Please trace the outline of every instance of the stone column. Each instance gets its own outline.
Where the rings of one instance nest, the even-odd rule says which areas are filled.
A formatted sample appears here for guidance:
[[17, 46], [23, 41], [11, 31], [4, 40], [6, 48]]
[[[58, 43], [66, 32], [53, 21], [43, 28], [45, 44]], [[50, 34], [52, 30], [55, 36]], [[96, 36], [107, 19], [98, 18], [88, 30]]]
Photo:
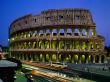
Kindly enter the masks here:
[[72, 36], [74, 36], [74, 28], [72, 28]]
[[78, 63], [81, 64], [82, 63], [81, 60], [81, 56], [82, 55], [78, 54]]
[[72, 53], [71, 58], [73, 64], [74, 62], [74, 55]]
[[99, 57], [99, 64], [101, 64], [101, 54]]
[[64, 28], [64, 36], [68, 35], [67, 34], [67, 30], [68, 29]]
[[49, 62], [51, 66], [52, 64], [52, 54], [49, 54]]
[[57, 58], [56, 61], [59, 62], [59, 54], [57, 52], [56, 57]]
[[57, 32], [57, 36], [59, 36], [59, 33], [60, 29], [58, 27]]
[[95, 63], [95, 54], [93, 57], [93, 63]]
[[85, 54], [86, 64], [88, 64], [88, 61], [89, 55], [86, 56]]
[[79, 36], [82, 36], [82, 29], [79, 28], [78, 31], [79, 29], [79, 34], [78, 32]]

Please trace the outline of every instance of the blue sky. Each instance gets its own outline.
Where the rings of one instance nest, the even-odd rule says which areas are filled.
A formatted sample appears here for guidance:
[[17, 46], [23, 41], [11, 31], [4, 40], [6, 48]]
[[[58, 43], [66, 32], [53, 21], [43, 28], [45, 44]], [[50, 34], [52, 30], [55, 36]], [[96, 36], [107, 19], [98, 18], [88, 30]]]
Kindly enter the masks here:
[[92, 13], [92, 16], [96, 24], [96, 28], [97, 34], [100, 34], [104, 36], [105, 38], [105, 44], [108, 46], [110, 46], [110, 35], [109, 37], [110, 31], [110, 0], [0, 0], [0, 44], [1, 44], [5, 46], [8, 44], [8, 29], [13, 20], [15, 20], [15, 19], [25, 15], [28, 14], [32, 13], [33, 14], [39, 14], [41, 11], [51, 9], [69, 8], [85, 8], [89, 9]]

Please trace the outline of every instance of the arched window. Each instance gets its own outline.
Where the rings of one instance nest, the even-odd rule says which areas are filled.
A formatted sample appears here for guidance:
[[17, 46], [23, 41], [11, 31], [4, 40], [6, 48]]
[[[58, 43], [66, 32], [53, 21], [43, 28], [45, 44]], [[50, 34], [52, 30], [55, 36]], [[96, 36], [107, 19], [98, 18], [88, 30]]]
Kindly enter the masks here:
[[57, 29], [53, 29], [52, 34], [54, 36], [58, 35], [57, 34]]
[[74, 29], [74, 36], [79, 36], [79, 31], [76, 27], [76, 29]]
[[67, 31], [67, 35], [71, 35], [72, 33], [72, 29], [68, 28]]
[[86, 36], [86, 34], [87, 34], [85, 29], [82, 29], [82, 36]]
[[46, 29], [46, 34], [47, 36], [50, 35], [50, 29]]
[[59, 32], [62, 37], [64, 34], [64, 29], [60, 29]]

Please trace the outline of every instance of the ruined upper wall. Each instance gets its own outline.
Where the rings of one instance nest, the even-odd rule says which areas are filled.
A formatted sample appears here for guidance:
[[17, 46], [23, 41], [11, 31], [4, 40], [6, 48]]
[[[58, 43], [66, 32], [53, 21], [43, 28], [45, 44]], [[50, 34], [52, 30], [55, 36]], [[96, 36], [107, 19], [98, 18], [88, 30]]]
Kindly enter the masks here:
[[95, 22], [94, 24], [90, 11], [86, 9], [81, 9], [75, 8], [77, 9], [51, 9], [46, 11], [42, 11], [40, 15], [29, 15], [19, 18], [12, 23], [10, 27], [10, 33], [12, 33], [23, 29], [34, 28], [45, 26], [51, 26], [60, 25], [58, 26], [63, 25], [75, 25], [79, 26], [77, 25], [91, 26], [95, 26]]

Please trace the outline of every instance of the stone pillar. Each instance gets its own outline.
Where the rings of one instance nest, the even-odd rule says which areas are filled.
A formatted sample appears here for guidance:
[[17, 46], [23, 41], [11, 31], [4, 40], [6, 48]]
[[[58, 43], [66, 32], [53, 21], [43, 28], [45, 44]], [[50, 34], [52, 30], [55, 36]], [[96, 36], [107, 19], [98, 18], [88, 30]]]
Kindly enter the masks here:
[[82, 63], [81, 60], [81, 56], [82, 55], [78, 54], [78, 63], [81, 64]]
[[89, 37], [89, 31], [86, 27], [86, 36]]
[[56, 58], [56, 62], [59, 62], [59, 54], [57, 52], [56, 56], [57, 60]]
[[63, 49], [67, 50], [67, 42], [65, 41], [64, 40], [65, 44], [65, 48]]
[[59, 36], [60, 29], [58, 27], [57, 32], [57, 36]]
[[49, 54], [49, 62], [51, 66], [52, 64], [52, 54]]
[[74, 62], [74, 55], [72, 53], [71, 58], [73, 64]]
[[46, 29], [43, 30], [44, 34], [43, 36], [45, 37], [46, 35]]
[[74, 36], [74, 28], [72, 28], [72, 36]]
[[99, 64], [101, 64], [101, 54], [99, 57]]
[[53, 29], [51, 27], [50, 32], [50, 36], [53, 36]]
[[82, 29], [79, 28], [78, 31], [79, 29], [79, 34], [78, 32], [79, 36], [82, 36]]
[[50, 38], [49, 48], [52, 49], [52, 40]]
[[67, 34], [67, 30], [68, 29], [64, 28], [64, 36], [68, 35]]
[[93, 57], [93, 63], [95, 63], [95, 54]]
[[86, 56], [85, 54], [86, 64], [88, 64], [88, 61], [89, 55]]

